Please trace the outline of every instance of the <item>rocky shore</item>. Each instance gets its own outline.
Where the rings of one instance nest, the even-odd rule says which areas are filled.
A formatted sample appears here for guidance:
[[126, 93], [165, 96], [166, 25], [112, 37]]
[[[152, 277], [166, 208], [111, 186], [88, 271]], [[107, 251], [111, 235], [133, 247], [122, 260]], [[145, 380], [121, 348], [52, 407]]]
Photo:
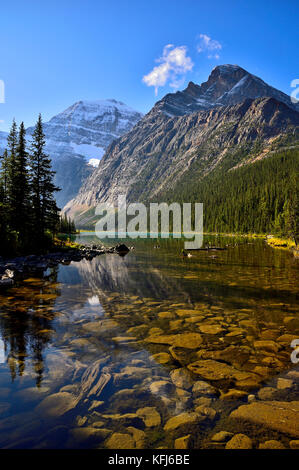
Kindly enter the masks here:
[[91, 260], [97, 256], [109, 253], [114, 253], [123, 256], [131, 250], [126, 245], [120, 244], [110, 247], [106, 247], [103, 245], [96, 245], [80, 245], [76, 248], [65, 249], [61, 251], [40, 255], [30, 255], [7, 259], [0, 257], [0, 289], [10, 287], [14, 285], [16, 279], [22, 279], [29, 275], [41, 275], [48, 269], [59, 265], [60, 264], [69, 264], [73, 261], [78, 262], [84, 259]]

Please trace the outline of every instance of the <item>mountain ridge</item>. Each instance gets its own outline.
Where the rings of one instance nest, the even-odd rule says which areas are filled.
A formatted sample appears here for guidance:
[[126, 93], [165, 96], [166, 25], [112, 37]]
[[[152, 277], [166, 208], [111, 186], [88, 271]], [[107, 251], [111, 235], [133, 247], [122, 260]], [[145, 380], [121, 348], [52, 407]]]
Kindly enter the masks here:
[[[64, 211], [75, 216], [87, 212], [89, 218], [91, 209], [99, 202], [114, 202], [119, 194], [126, 194], [128, 201], [149, 200], [163, 192], [172, 184], [178, 184], [183, 174], [191, 174], [196, 165], [200, 167], [203, 175], [208, 173], [223, 162], [232, 162], [231, 168], [253, 157], [262, 157], [280, 145], [296, 142], [298, 138], [299, 114], [285, 94], [270, 87], [257, 77], [253, 79], [253, 88], [247, 85], [253, 76], [238, 66], [229, 66], [229, 70], [233, 67], [233, 75], [222, 72], [224, 66], [220, 66], [212, 71], [208, 80], [201, 85], [190, 84], [184, 91], [166, 95], [163, 99], [158, 101], [154, 106], [134, 127], [130, 132], [112, 143], [92, 176], [85, 181], [77, 197], [65, 206]], [[252, 98], [243, 96], [267, 93], [274, 96]], [[208, 102], [207, 95], [215, 102]], [[203, 93], [206, 98], [203, 109]], [[241, 81], [242, 86], [238, 86], [236, 91], [236, 85]], [[262, 86], [256, 92], [255, 86]], [[226, 91], [234, 89], [234, 94]], [[228, 102], [230, 104], [223, 104], [218, 101]]]
[[293, 109], [299, 111], [299, 104], [292, 103], [290, 97], [284, 93], [267, 84], [260, 78], [248, 72], [240, 66], [227, 64], [214, 67], [207, 81], [200, 85], [190, 82], [184, 90], [168, 94], [158, 101], [152, 109], [153, 112], [161, 111], [170, 117], [177, 115], [182, 115], [210, 108], [234, 104], [240, 101], [240, 97], [254, 99], [264, 97], [273, 97], [284, 103]]

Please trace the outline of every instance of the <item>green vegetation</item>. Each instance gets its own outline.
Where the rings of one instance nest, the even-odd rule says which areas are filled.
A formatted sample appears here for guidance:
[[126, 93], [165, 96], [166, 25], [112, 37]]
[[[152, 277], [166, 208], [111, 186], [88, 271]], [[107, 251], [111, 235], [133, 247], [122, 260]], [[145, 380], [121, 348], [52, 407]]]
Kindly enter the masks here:
[[299, 239], [299, 215], [298, 192], [299, 154], [298, 149], [289, 149], [275, 154], [251, 164], [247, 164], [230, 171], [223, 167], [200, 179], [199, 174], [195, 174], [193, 180], [181, 183], [170, 192], [162, 197], [167, 201], [189, 202], [204, 202], [204, 232], [231, 233], [271, 233], [290, 238], [298, 245]]
[[[9, 255], [32, 253], [40, 253], [54, 246], [54, 237], [63, 225], [65, 229], [65, 220], [59, 219], [59, 210], [56, 204], [54, 195], [59, 189], [53, 183], [54, 173], [51, 169], [51, 159], [44, 153], [45, 141], [41, 116], [39, 116], [35, 129], [32, 136], [32, 140], [27, 147], [24, 124], [22, 122], [18, 130], [14, 120], [8, 137], [7, 148], [0, 159], [0, 254]], [[73, 221], [67, 220], [67, 230], [75, 230]]]
[[60, 216], [59, 223], [58, 232], [64, 234], [76, 234], [77, 232], [75, 225], [75, 221], [70, 218], [68, 218], [66, 214]]

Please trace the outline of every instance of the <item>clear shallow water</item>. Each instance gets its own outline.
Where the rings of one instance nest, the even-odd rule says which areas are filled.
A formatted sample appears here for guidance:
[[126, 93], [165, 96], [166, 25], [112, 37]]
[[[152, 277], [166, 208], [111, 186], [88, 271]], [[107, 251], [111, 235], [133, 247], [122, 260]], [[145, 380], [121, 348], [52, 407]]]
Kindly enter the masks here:
[[[253, 241], [242, 238], [223, 237], [204, 240], [228, 248], [224, 251], [196, 252], [188, 259], [181, 256], [181, 241], [160, 241], [160, 249], [155, 249], [156, 241], [136, 241], [134, 250], [124, 257], [113, 254], [104, 255], [88, 261], [73, 262], [48, 271], [43, 279], [29, 278], [0, 296], [0, 336], [5, 345], [5, 362], [0, 365], [0, 448], [57, 448], [126, 446], [173, 448], [175, 439], [191, 433], [190, 447], [213, 447], [210, 437], [217, 431], [233, 427], [228, 417], [231, 410], [246, 402], [248, 394], [256, 394], [261, 387], [273, 384], [279, 374], [292, 368], [289, 344], [277, 341], [283, 334], [296, 335], [298, 315], [297, 291], [298, 281], [298, 263], [288, 251], [270, 249], [262, 240]], [[215, 381], [211, 371], [198, 371], [192, 364], [209, 360], [221, 366]], [[189, 412], [185, 422], [172, 429], [169, 418]], [[255, 341], [274, 341], [273, 349], [261, 350]], [[222, 397], [232, 388], [243, 392], [230, 401]], [[194, 389], [194, 383], [202, 380], [215, 389]], [[89, 243], [94, 239], [84, 234], [79, 241]], [[294, 391], [289, 391], [287, 399], [299, 399]], [[191, 413], [198, 413], [202, 418], [193, 423]], [[209, 362], [211, 370], [215, 372], [215, 364]], [[227, 364], [230, 371], [220, 369]], [[128, 437], [119, 438], [119, 433]]]

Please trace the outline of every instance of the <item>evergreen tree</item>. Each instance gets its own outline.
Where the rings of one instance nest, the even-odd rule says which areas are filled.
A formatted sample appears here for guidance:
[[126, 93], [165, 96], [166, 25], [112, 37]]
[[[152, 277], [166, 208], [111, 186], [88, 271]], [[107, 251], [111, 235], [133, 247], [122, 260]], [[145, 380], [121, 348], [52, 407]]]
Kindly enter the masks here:
[[293, 191], [290, 192], [289, 197], [288, 213], [286, 225], [286, 231], [289, 236], [293, 239], [297, 246], [299, 243], [299, 204], [298, 181], [298, 175], [294, 175], [292, 179], [292, 183]]
[[296, 148], [288, 150], [280, 151], [262, 160], [228, 171], [221, 166], [204, 177], [194, 174], [191, 180], [189, 174], [187, 180], [181, 182], [173, 189], [159, 196], [159, 200], [170, 202], [203, 202], [204, 228], [205, 232], [263, 233], [274, 233], [280, 236], [292, 237], [298, 245], [299, 239], [299, 195], [298, 190], [299, 152]]
[[26, 150], [25, 129], [23, 121], [19, 127], [19, 131], [15, 154], [11, 153], [11, 158], [10, 165], [13, 157], [14, 167], [11, 166], [10, 185], [15, 186], [10, 188], [10, 196], [9, 200], [10, 210], [10, 222], [11, 228], [19, 234], [20, 240], [23, 245], [26, 245], [29, 240], [28, 236], [30, 217], [30, 199], [28, 164], [28, 155]]
[[60, 189], [54, 185], [53, 180], [55, 172], [51, 170], [51, 160], [45, 153], [45, 136], [43, 131], [43, 127], [41, 115], [39, 115], [37, 123], [32, 136], [30, 163], [31, 187], [31, 191], [33, 215], [33, 224], [35, 233], [35, 237], [39, 244], [43, 244], [46, 230], [50, 230], [53, 234], [57, 228], [59, 220], [58, 211], [55, 200], [54, 193]]
[[7, 195], [8, 175], [8, 155], [7, 150], [4, 150], [3, 156], [1, 158], [0, 184], [0, 242], [2, 247], [7, 247], [7, 244], [9, 236], [9, 220]]
[[6, 149], [5, 149], [2, 157], [1, 158], [1, 165], [0, 180], [2, 195], [2, 202], [5, 203], [7, 202], [8, 192], [8, 186], [9, 166], [9, 162], [8, 153]]
[[68, 218], [66, 214], [60, 216], [59, 227], [59, 232], [62, 233], [72, 234], [76, 233], [76, 229], [74, 221], [70, 218]]
[[[13, 208], [15, 200], [15, 190], [14, 192], [15, 184], [15, 169], [16, 161], [17, 139], [18, 138], [17, 131], [17, 125], [14, 119], [7, 140], [8, 147], [7, 164], [7, 192], [6, 194], [8, 202], [9, 210]], [[8, 215], [9, 217], [9, 222], [13, 217], [13, 213], [10, 212]]]

